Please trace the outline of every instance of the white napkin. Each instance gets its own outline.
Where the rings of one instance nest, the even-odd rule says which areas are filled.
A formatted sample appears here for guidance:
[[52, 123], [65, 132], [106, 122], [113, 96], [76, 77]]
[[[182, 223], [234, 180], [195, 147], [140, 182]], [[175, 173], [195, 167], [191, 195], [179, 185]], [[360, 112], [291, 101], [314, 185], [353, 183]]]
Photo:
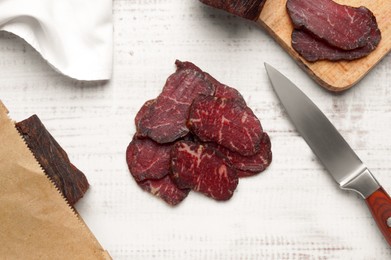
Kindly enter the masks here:
[[38, 51], [47, 62], [58, 71], [70, 77], [80, 80], [105, 80], [110, 78], [112, 73], [112, 36], [113, 32], [112, 17], [112, 0], [0, 0], [0, 30], [4, 30], [15, 34], [22, 38]]

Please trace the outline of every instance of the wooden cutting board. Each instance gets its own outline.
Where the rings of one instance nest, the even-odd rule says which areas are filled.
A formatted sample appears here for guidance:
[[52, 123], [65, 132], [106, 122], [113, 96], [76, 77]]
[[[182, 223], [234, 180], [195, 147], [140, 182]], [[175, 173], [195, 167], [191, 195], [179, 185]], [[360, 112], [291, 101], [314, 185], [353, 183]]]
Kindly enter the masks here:
[[373, 12], [377, 20], [382, 35], [382, 39], [376, 50], [366, 57], [353, 61], [347, 61], [333, 62], [327, 61], [307, 62], [291, 47], [291, 35], [293, 28], [291, 21], [286, 10], [286, 0], [267, 0], [259, 18], [257, 22], [263, 26], [275, 39], [298, 63], [304, 70], [308, 73], [322, 86], [331, 91], [338, 92], [348, 89], [353, 86], [369, 72], [391, 49], [391, 0], [335, 0], [335, 2], [346, 5], [358, 7], [359, 6], [365, 6]]

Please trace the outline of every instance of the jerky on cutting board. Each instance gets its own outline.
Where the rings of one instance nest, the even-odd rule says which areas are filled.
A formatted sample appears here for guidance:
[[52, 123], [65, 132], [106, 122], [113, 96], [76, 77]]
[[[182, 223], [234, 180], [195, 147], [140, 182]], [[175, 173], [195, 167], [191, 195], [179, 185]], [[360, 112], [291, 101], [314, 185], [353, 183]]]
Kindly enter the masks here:
[[296, 29], [305, 29], [322, 39], [331, 45], [344, 50], [349, 50], [364, 46], [368, 43], [373, 21], [371, 17], [371, 13], [366, 7], [353, 7], [339, 4], [331, 0], [288, 0], [286, 6], [290, 17]]
[[370, 54], [378, 45], [381, 39], [381, 35], [380, 31], [376, 26], [371, 33], [371, 42], [363, 47], [358, 48], [351, 50], [343, 50], [330, 45], [323, 41], [315, 37], [309, 33], [303, 30], [299, 30], [295, 29], [292, 33], [292, 46], [302, 57], [308, 61], [312, 62], [320, 60], [328, 60], [332, 61], [347, 60], [353, 60], [361, 58], [366, 56]]
[[73, 206], [79, 199], [83, 197], [89, 186], [89, 184], [84, 174], [71, 163], [66, 153], [48, 131], [37, 116], [34, 115], [20, 122], [16, 123], [16, 128], [23, 137], [26, 143], [43, 169], [46, 174], [54, 183], [61, 192], [71, 206]]
[[288, 0], [286, 6], [289, 15], [295, 28], [292, 34], [292, 47], [306, 60], [312, 62], [319, 60], [329, 60], [333, 61], [344, 60], [355, 60], [369, 55], [378, 45], [381, 39], [381, 33], [374, 15], [367, 7], [353, 7], [339, 4], [331, 0]]
[[211, 6], [216, 8], [224, 10], [238, 16], [251, 20], [256, 20], [259, 16], [262, 10], [266, 0], [199, 0], [203, 3]]

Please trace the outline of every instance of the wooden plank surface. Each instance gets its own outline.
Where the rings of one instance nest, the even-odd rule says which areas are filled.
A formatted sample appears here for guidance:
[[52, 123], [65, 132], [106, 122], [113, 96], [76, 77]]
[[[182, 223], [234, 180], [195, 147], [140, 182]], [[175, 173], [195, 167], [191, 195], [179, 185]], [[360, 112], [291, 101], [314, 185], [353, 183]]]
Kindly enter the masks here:
[[[269, 260], [298, 259], [370, 259], [383, 260], [391, 258], [390, 249], [379, 233], [364, 202], [356, 194], [340, 191], [291, 124], [273, 92], [264, 69], [263, 61], [273, 65], [295, 82], [326, 114], [387, 190], [391, 190], [390, 132], [391, 126], [391, 58], [389, 54], [355, 87], [341, 94], [330, 93], [317, 85], [270, 36], [255, 24], [203, 5], [197, 1], [169, 0], [133, 1], [117, 0], [113, 2], [114, 27], [114, 78], [107, 82], [79, 82], [57, 74], [27, 43], [12, 35], [0, 32], [0, 98], [7, 106], [13, 119], [21, 120], [36, 112], [52, 134], [67, 152], [72, 162], [86, 174], [91, 186], [85, 197], [75, 207], [102, 245], [114, 259], [166, 259], [170, 260], [197, 259], [264, 259]], [[270, 132], [274, 160], [270, 168], [259, 176], [241, 180], [233, 199], [225, 203], [218, 203], [193, 192], [179, 207], [172, 208], [141, 190], [130, 176], [125, 160], [125, 150], [135, 130], [133, 119], [143, 102], [156, 96], [161, 90], [168, 75], [173, 72], [175, 59], [190, 60], [223, 82], [237, 88], [262, 122], [265, 131]]]
[[262, 11], [258, 21], [272, 36], [298, 63], [302, 68], [322, 86], [331, 91], [339, 92], [347, 89], [353, 86], [360, 80], [389, 52], [391, 48], [391, 1], [345, 0], [336, 0], [337, 3], [355, 7], [364, 6], [371, 10], [374, 14], [377, 20], [379, 28], [382, 34], [382, 39], [377, 48], [369, 56], [353, 61], [341, 61], [337, 62], [325, 61], [309, 62], [302, 58], [291, 46], [291, 34], [293, 30], [292, 24], [286, 9], [286, 4], [287, 0], [268, 0], [265, 5]]

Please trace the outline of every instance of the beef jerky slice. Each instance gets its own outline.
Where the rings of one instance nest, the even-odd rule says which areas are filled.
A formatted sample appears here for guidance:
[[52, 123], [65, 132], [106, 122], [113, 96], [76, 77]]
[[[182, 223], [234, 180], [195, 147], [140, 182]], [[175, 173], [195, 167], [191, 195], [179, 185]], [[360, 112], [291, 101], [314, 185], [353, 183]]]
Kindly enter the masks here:
[[208, 143], [204, 145], [213, 147], [219, 151], [224, 155], [225, 155], [230, 162], [233, 167], [237, 170], [238, 177], [246, 177], [255, 175], [265, 170], [270, 164], [272, 160], [271, 144], [270, 139], [267, 133], [263, 133], [259, 152], [254, 155], [250, 156], [243, 156], [236, 152], [234, 152], [220, 145], [213, 143]]
[[46, 174], [61, 192], [71, 206], [72, 206], [82, 197], [89, 187], [89, 184], [84, 174], [71, 163], [66, 153], [48, 131], [37, 116], [34, 115], [29, 118], [17, 123], [16, 124], [16, 128], [23, 137], [27, 145], [34, 155]]
[[127, 148], [126, 153], [126, 158], [129, 170], [134, 178], [137, 182], [143, 181], [147, 179], [160, 179], [167, 175], [170, 171], [170, 151], [172, 147], [172, 144], [159, 144], [148, 138], [140, 139], [135, 136]]
[[202, 2], [213, 7], [224, 10], [238, 16], [251, 20], [256, 20], [259, 16], [262, 10], [263, 6], [266, 1], [267, 0], [199, 0]]
[[217, 97], [230, 98], [234, 98], [238, 99], [245, 104], [247, 104], [246, 103], [242, 95], [234, 88], [228, 86], [221, 83], [213, 77], [210, 74], [203, 71], [198, 67], [192, 63], [190, 62], [182, 62], [177, 60], [176, 63], [177, 67], [183, 69], [192, 69], [204, 74], [205, 80], [209, 82], [213, 87], [214, 89], [214, 93], [213, 95]]
[[235, 169], [229, 166], [229, 163], [223, 155], [215, 149], [191, 142], [187, 141], [179, 141], [174, 146], [171, 152], [172, 158], [172, 178], [180, 188], [190, 188], [196, 191], [204, 194], [216, 200], [227, 200], [231, 198], [238, 184], [238, 178]]
[[319, 60], [329, 60], [333, 61], [344, 60], [352, 60], [361, 58], [366, 56], [375, 49], [378, 45], [381, 39], [381, 35], [380, 31], [376, 25], [376, 18], [372, 14], [372, 19], [374, 19], [375, 23], [372, 23], [372, 26], [370, 34], [370, 39], [367, 45], [363, 47], [350, 50], [343, 50], [335, 47], [328, 44], [324, 41], [309, 33], [303, 30], [299, 30], [295, 29], [292, 34], [292, 46], [302, 57], [308, 61], [313, 62]]
[[168, 175], [161, 179], [155, 180], [146, 180], [138, 183], [139, 186], [144, 190], [162, 199], [170, 205], [174, 206], [178, 204], [185, 199], [190, 191], [190, 189], [179, 189], [176, 185], [171, 179]]
[[216, 97], [223, 98], [232, 99], [236, 99], [244, 105], [246, 105], [246, 103], [242, 95], [237, 90], [233, 88], [222, 84], [218, 84], [215, 88], [215, 92], [214, 96]]
[[237, 99], [245, 105], [246, 103], [242, 95], [236, 89], [223, 84], [218, 81], [208, 73], [204, 72], [206, 80], [207, 80], [214, 86], [215, 90], [214, 95], [215, 97], [226, 98], [232, 98]]
[[156, 99], [153, 99], [146, 101], [136, 115], [135, 118], [136, 131], [139, 137], [143, 137], [141, 136], [143, 135], [139, 134], [139, 123], [142, 118], [147, 114], [148, 114], [150, 109], [152, 105], [156, 103]]
[[205, 81], [203, 73], [193, 68], [183, 68], [179, 67], [176, 72], [169, 77], [164, 87], [162, 92], [157, 98], [155, 103], [151, 105], [150, 109], [148, 111], [139, 121], [138, 128], [140, 135], [149, 137], [159, 143], [167, 143], [172, 142], [186, 135], [189, 131], [186, 124], [189, 108], [194, 98], [200, 95], [212, 95], [214, 92], [213, 86], [209, 82]]
[[192, 132], [201, 140], [205, 142], [212, 141], [240, 154], [246, 156], [250, 156], [256, 154], [260, 148], [260, 144], [263, 132], [260, 122], [254, 114], [252, 110], [236, 99], [228, 99], [209, 96], [206, 96], [195, 99], [190, 109], [189, 116], [188, 125]]
[[286, 6], [291, 19], [296, 29], [305, 29], [312, 33], [329, 44], [338, 48], [346, 50], [349, 50], [362, 47], [368, 44], [370, 32], [373, 25], [372, 13], [366, 7], [352, 7], [338, 4], [331, 0], [288, 0]]
[[178, 70], [179, 69], [184, 69], [182, 70], [188, 69], [200, 72], [200, 73], [204, 73], [203, 72], [199, 67], [192, 63], [187, 61], [183, 61], [177, 60], [176, 59], [175, 64]]

